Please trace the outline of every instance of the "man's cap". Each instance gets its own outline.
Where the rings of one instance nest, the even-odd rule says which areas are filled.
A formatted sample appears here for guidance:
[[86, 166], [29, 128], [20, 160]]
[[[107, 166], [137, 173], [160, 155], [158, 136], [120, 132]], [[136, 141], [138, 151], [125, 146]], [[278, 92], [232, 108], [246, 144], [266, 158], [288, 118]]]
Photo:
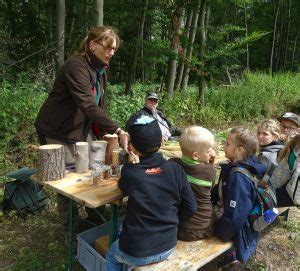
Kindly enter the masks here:
[[300, 119], [298, 115], [294, 113], [290, 112], [287, 112], [285, 113], [281, 116], [277, 118], [279, 121], [284, 120], [289, 120], [293, 122], [299, 127], [300, 125]]
[[154, 148], [159, 148], [161, 145], [162, 137], [162, 133], [157, 120], [149, 116], [140, 116], [135, 118], [130, 119], [130, 123], [127, 124], [128, 130], [130, 137], [130, 141], [134, 148], [143, 154], [152, 153]]
[[159, 99], [157, 94], [155, 92], [151, 92], [147, 94], [146, 99], [154, 99], [158, 100]]

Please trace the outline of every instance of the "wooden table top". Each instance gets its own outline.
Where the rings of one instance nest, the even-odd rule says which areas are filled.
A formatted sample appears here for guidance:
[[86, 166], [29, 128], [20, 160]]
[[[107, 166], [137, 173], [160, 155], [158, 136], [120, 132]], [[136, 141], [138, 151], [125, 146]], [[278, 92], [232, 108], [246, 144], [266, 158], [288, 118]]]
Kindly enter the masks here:
[[89, 172], [80, 174], [73, 172], [66, 173], [66, 175], [63, 179], [52, 181], [43, 182], [38, 180], [38, 176], [36, 174], [31, 176], [31, 179], [36, 182], [51, 189], [52, 190], [73, 200], [78, 203], [91, 208], [96, 208], [105, 204], [110, 203], [122, 199], [122, 195], [120, 190], [117, 185], [118, 178], [112, 178], [105, 180], [103, 180], [97, 184], [93, 184], [90, 170]]

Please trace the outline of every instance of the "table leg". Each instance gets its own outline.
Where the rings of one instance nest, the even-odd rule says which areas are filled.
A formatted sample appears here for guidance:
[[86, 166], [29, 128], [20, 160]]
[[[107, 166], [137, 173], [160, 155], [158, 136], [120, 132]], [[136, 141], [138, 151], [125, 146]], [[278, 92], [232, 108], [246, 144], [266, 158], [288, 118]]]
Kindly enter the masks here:
[[118, 218], [118, 206], [115, 204], [110, 204], [110, 215], [109, 232], [109, 245], [110, 245], [115, 241], [116, 237], [115, 233], [116, 233]]
[[73, 257], [72, 245], [73, 239], [73, 205], [73, 201], [71, 198], [69, 201], [69, 207], [68, 228], [68, 264], [67, 268], [68, 271], [72, 271]]

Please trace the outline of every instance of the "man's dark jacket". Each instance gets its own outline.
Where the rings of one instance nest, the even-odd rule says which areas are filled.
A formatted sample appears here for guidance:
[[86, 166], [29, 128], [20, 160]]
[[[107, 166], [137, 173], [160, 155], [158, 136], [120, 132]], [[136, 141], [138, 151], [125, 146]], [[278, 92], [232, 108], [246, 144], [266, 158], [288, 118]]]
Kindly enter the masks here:
[[95, 93], [95, 86], [97, 71], [104, 66], [94, 55], [90, 53], [90, 60], [82, 56], [74, 55], [67, 60], [59, 72], [54, 83], [53, 89], [45, 102], [42, 106], [36, 119], [35, 126], [39, 133], [50, 138], [56, 139], [68, 143], [72, 143], [80, 141], [85, 141], [92, 124], [93, 123], [97, 125], [107, 133], [113, 133], [120, 127], [108, 117], [105, 112], [105, 85], [106, 81], [104, 72], [99, 78], [103, 84], [101, 96], [99, 104], [96, 104]]
[[[146, 107], [144, 107], [132, 115], [126, 124], [126, 130], [129, 131], [129, 128], [132, 123], [132, 120], [136, 120], [138, 117], [143, 116], [149, 116], [153, 118], [155, 118], [152, 111]], [[162, 111], [158, 110], [157, 109], [157, 114], [167, 123], [168, 127], [167, 127], [172, 135], [176, 135], [179, 133], [180, 135], [180, 132], [178, 128], [177, 127], [173, 127], [166, 117], [164, 113]], [[160, 123], [163, 125], [165, 124]]]
[[127, 213], [119, 241], [120, 249], [127, 254], [136, 257], [143, 257], [152, 256], [169, 250], [176, 246], [177, 238], [177, 227], [180, 221], [184, 221], [193, 215], [196, 211], [197, 207], [195, 198], [189, 184], [185, 173], [182, 167], [178, 164], [165, 160], [160, 152], [140, 157], [140, 163], [136, 164], [127, 163], [123, 166], [119, 183], [119, 187], [124, 195], [128, 195]]

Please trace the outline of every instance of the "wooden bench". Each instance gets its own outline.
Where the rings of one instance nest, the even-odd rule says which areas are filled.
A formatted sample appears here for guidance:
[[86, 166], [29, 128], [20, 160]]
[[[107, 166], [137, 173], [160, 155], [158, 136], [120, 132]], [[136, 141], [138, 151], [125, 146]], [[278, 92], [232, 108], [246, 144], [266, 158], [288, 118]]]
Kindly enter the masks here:
[[[138, 271], [178, 271], [193, 271], [205, 265], [214, 259], [219, 256], [232, 247], [232, 242], [225, 243], [220, 240], [216, 237], [210, 237], [212, 238], [196, 241], [190, 242], [178, 241], [175, 249], [173, 253], [165, 260], [161, 262], [144, 266], [137, 267], [133, 270]], [[279, 211], [279, 215], [288, 213], [289, 207], [283, 207], [278, 209]], [[285, 216], [285, 220], [288, 218]]]
[[170, 257], [163, 261], [158, 263], [152, 264], [145, 266], [136, 267], [134, 270], [141, 271], [154, 271], [158, 270], [163, 271], [196, 270], [209, 262], [226, 251], [232, 246], [231, 242], [224, 243], [216, 237], [210, 237], [212, 238], [196, 241], [190, 242], [178, 241], [175, 250]]

